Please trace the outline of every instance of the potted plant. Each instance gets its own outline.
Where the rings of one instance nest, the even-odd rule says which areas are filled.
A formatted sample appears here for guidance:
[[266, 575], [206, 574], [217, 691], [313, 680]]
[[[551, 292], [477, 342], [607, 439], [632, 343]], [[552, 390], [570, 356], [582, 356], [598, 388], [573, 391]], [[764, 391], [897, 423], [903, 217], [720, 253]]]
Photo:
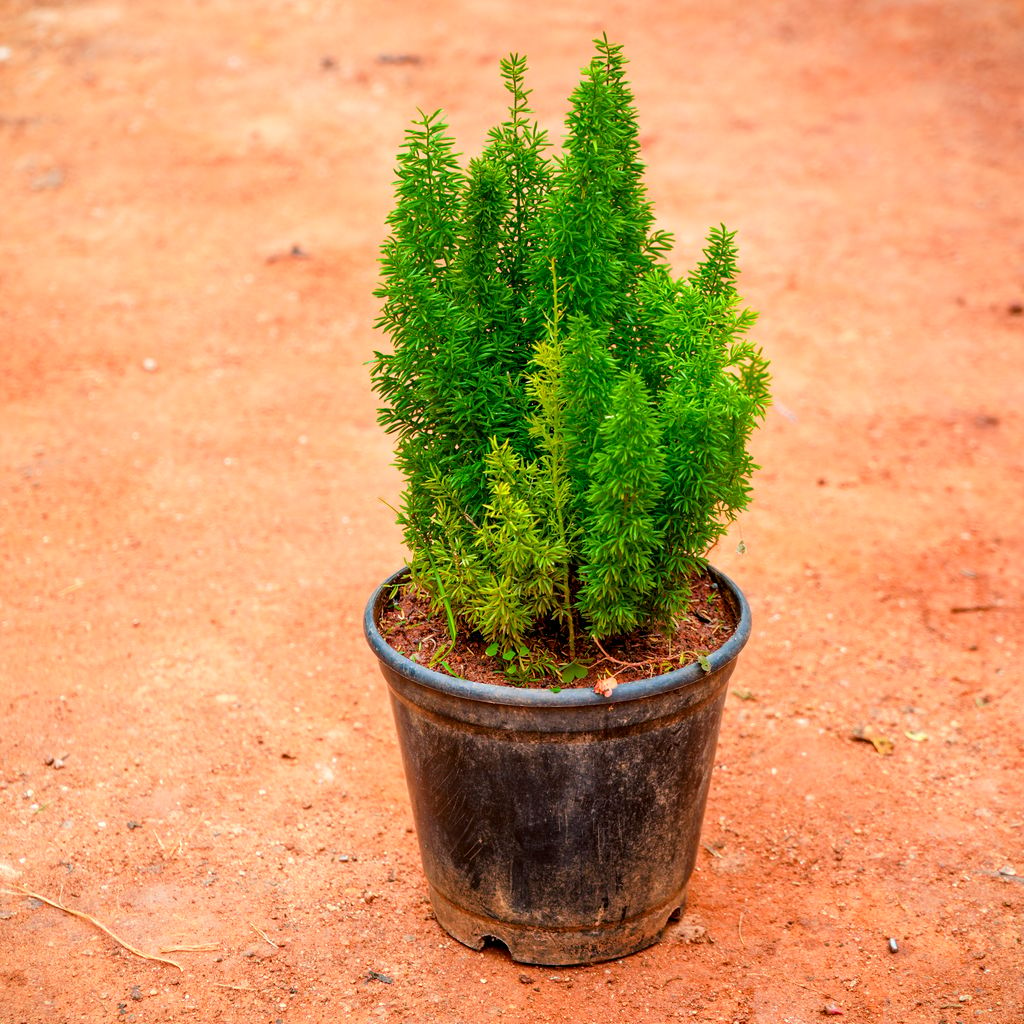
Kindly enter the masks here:
[[433, 908], [442, 927], [471, 947], [500, 939], [518, 961], [553, 964], [583, 963], [625, 955], [653, 943], [682, 906], [695, 859], [728, 678], [750, 630], [749, 608], [738, 588], [706, 563], [705, 555], [750, 498], [749, 438], [769, 402], [767, 362], [746, 336], [756, 317], [739, 304], [734, 233], [715, 228], [693, 272], [678, 279], [665, 261], [673, 239], [657, 228], [642, 180], [636, 117], [621, 50], [604, 37], [571, 98], [563, 150], [556, 156], [529, 112], [524, 60], [514, 54], [500, 64], [510, 101], [508, 117], [490, 132], [482, 154], [461, 167], [440, 113], [422, 114], [409, 130], [398, 159], [396, 202], [383, 248], [380, 328], [390, 337], [391, 349], [376, 354], [371, 375], [406, 483], [398, 516], [410, 552], [409, 565], [381, 586], [368, 604], [364, 630], [388, 681]]

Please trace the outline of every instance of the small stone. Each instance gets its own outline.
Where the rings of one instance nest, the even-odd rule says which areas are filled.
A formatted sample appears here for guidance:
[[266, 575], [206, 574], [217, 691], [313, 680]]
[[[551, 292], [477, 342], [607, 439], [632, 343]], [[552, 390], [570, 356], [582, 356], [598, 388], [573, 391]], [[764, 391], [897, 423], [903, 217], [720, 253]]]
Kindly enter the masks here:
[[676, 933], [679, 940], [685, 943], [696, 944], [706, 943], [710, 944], [712, 941], [705, 926], [695, 922], [684, 922], [678, 926]]
[[30, 187], [33, 191], [53, 190], [59, 188], [63, 185], [65, 178], [64, 172], [59, 168], [54, 168], [37, 177], [31, 182]]
[[142, 363], [142, 367], [145, 372], [152, 373], [157, 371], [159, 367], [157, 361], [150, 357], [146, 357]]

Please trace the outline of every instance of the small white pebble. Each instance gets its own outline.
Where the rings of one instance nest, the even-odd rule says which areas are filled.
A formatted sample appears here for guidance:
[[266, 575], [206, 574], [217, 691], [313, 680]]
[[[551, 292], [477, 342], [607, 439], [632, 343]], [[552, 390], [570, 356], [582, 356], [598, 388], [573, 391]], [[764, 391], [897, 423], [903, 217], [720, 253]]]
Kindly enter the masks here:
[[142, 368], [147, 372], [151, 373], [156, 372], [158, 368], [158, 364], [156, 360], [150, 357], [146, 357], [142, 363]]

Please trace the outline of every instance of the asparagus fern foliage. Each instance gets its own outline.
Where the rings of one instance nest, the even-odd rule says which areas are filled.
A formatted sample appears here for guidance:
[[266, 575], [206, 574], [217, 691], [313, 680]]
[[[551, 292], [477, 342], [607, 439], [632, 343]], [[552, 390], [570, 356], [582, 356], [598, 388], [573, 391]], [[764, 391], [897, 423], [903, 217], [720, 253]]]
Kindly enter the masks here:
[[714, 227], [694, 271], [675, 278], [665, 260], [673, 239], [657, 229], [643, 182], [636, 116], [621, 49], [602, 38], [571, 99], [563, 152], [556, 154], [529, 112], [525, 59], [513, 54], [500, 64], [510, 101], [508, 117], [490, 132], [481, 155], [462, 168], [440, 112], [418, 115], [398, 157], [396, 201], [382, 249], [379, 327], [391, 338], [390, 351], [375, 353], [372, 381], [382, 403], [379, 422], [396, 438], [396, 461], [407, 481], [398, 518], [410, 549], [413, 580], [464, 627], [528, 664], [531, 637], [539, 630], [559, 629], [571, 660], [581, 631], [599, 639], [650, 624], [667, 628], [686, 608], [691, 581], [712, 545], [749, 501], [753, 463], [747, 444], [769, 401], [767, 361], [747, 336], [756, 316], [740, 305], [734, 232]]

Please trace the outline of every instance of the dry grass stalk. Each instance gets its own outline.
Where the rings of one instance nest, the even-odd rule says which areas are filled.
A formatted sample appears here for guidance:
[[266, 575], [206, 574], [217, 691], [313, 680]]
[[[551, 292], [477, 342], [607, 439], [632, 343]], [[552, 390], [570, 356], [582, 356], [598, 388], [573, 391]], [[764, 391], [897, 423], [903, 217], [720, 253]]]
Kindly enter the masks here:
[[281, 947], [275, 942], [263, 931], [250, 921], [250, 925], [256, 933], [270, 945], [276, 949]]
[[166, 964], [183, 972], [181, 965], [174, 961], [158, 955], [148, 954], [140, 950], [115, 934], [112, 930], [90, 914], [69, 907], [58, 900], [53, 900], [17, 884], [14, 890], [3, 890], [12, 895], [21, 895], [38, 900], [47, 905], [75, 917], [90, 923], [105, 933], [123, 948], [142, 959]]
[[179, 838], [176, 847], [169, 852], [159, 834], [154, 831], [154, 835], [161, 852], [161, 858], [166, 861], [182, 855], [184, 850], [184, 842], [183, 838]]

